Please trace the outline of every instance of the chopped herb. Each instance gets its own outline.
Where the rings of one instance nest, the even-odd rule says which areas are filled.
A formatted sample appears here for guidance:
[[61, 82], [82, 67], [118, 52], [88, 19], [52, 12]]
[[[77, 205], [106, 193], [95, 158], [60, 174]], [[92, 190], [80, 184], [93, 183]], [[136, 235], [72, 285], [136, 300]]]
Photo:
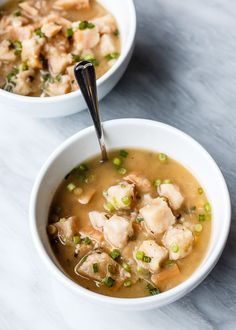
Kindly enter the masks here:
[[67, 185], [67, 191], [68, 189], [71, 193], [76, 187], [76, 185], [72, 182]]
[[92, 266], [93, 268], [93, 272], [96, 273], [99, 271], [98, 263], [94, 263]]
[[67, 38], [71, 38], [73, 36], [74, 32], [72, 28], [68, 28], [66, 31], [66, 34]]
[[122, 160], [120, 158], [116, 157], [115, 158], [114, 157], [112, 161], [115, 166], [121, 166], [122, 164]]
[[8, 82], [12, 82], [12, 79], [15, 78], [18, 73], [19, 73], [19, 69], [18, 68], [14, 66], [7, 76], [7, 80]]
[[21, 65], [22, 71], [24, 71], [28, 70], [28, 66], [27, 61], [23, 61]]
[[84, 242], [86, 245], [90, 245], [92, 242], [90, 238], [89, 237], [85, 237]]
[[45, 35], [42, 31], [41, 28], [37, 28], [34, 32], [35, 34], [41, 38], [45, 37]]
[[152, 262], [151, 261], [151, 257], [147, 256], [144, 256], [143, 258], [143, 262], [148, 263]]
[[19, 55], [21, 54], [22, 50], [22, 43], [18, 40], [17, 40], [13, 42], [13, 46], [15, 50], [14, 53], [14, 54], [18, 56]]
[[80, 55], [74, 54], [72, 54], [72, 57], [73, 61], [78, 62], [81, 60]]
[[124, 263], [123, 261], [122, 266], [127, 272], [131, 272], [131, 268], [129, 264], [125, 262]]
[[108, 61], [116, 59], [121, 55], [117, 52], [115, 52], [110, 54], [109, 54], [104, 57], [108, 60], [106, 61]]
[[96, 26], [94, 24], [85, 20], [86, 21], [81, 21], [79, 24], [78, 29], [83, 30], [84, 30], [88, 28], [88, 29], [92, 29]]
[[136, 254], [136, 258], [137, 260], [141, 260], [141, 262], [144, 258], [145, 254], [143, 251], [137, 251]]
[[118, 37], [119, 35], [119, 30], [117, 28], [113, 33], [114, 36]]
[[203, 214], [199, 214], [198, 216], [198, 220], [201, 221], [205, 221], [205, 215]]
[[54, 79], [55, 81], [60, 82], [61, 80], [61, 75], [59, 74], [57, 75], [56, 75]]
[[132, 284], [131, 280], [127, 279], [128, 280], [125, 280], [123, 284], [125, 288], [126, 287], [130, 287]]
[[111, 258], [115, 260], [121, 255], [120, 251], [117, 249], [115, 249], [111, 251], [110, 254]]
[[21, 16], [21, 11], [20, 10], [16, 10], [13, 14], [13, 16], [17, 17]]
[[166, 155], [163, 153], [159, 153], [158, 156], [160, 162], [165, 163], [167, 160], [167, 155]]
[[79, 244], [81, 241], [81, 237], [79, 235], [75, 235], [75, 237], [74, 235], [72, 239], [74, 243], [75, 244]]
[[145, 220], [144, 219], [144, 218], [140, 216], [139, 215], [136, 219], [137, 222], [140, 223]]
[[160, 179], [156, 179], [153, 183], [154, 186], [157, 187], [161, 185], [162, 181]]
[[128, 196], [125, 196], [121, 198], [122, 203], [126, 206], [129, 206], [131, 204], [132, 200], [132, 198]]
[[200, 233], [201, 232], [203, 228], [201, 224], [195, 224], [194, 226], [194, 230], [198, 233]]
[[109, 203], [104, 204], [104, 208], [109, 212], [113, 212], [115, 208], [114, 208], [113, 204], [112, 204], [108, 202]]
[[198, 194], [202, 195], [204, 192], [203, 188], [199, 187], [198, 190]]
[[125, 168], [121, 167], [120, 166], [117, 170], [119, 174], [124, 175], [126, 174], [127, 170]]
[[84, 61], [85, 60], [90, 62], [95, 66], [99, 65], [99, 63], [93, 55], [87, 55], [84, 57]]
[[110, 277], [105, 277], [101, 282], [105, 285], [110, 288], [111, 287], [114, 285], [115, 281], [114, 279], [109, 276]]
[[[51, 76], [50, 75], [49, 73], [45, 74], [42, 74], [41, 79], [42, 77], [43, 82], [45, 82], [49, 80]], [[69, 177], [70, 173], [68, 174], [67, 175], [65, 178], [66, 179]]]
[[149, 284], [148, 286], [147, 284], [147, 288], [149, 291], [150, 295], [155, 295], [160, 294], [160, 290], [158, 288], [154, 287]]
[[178, 245], [174, 243], [173, 245], [172, 243], [171, 249], [173, 253], [177, 253], [179, 250], [179, 246]]
[[124, 158], [126, 158], [128, 156], [128, 152], [126, 150], [122, 149], [121, 151], [120, 149], [119, 156], [120, 156]]
[[209, 202], [205, 203], [204, 208], [207, 213], [210, 213], [211, 211], [211, 207], [209, 203], [207, 203]]

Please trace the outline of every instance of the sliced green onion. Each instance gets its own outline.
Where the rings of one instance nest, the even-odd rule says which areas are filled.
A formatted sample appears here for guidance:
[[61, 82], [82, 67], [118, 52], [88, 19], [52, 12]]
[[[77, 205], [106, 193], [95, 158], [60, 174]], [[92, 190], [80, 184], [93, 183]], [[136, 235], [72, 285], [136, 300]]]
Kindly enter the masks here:
[[79, 244], [81, 241], [81, 237], [78, 235], [74, 235], [76, 236], [73, 236], [73, 239], [72, 237], [74, 244]]
[[132, 284], [131, 280], [127, 279], [128, 280], [125, 280], [123, 284], [125, 288], [126, 287], [130, 287]]
[[137, 222], [140, 223], [145, 220], [144, 219], [144, 218], [140, 216], [139, 215], [136, 219]]
[[98, 263], [93, 263], [92, 268], [93, 266], [93, 272], [96, 273], [99, 271]]
[[115, 249], [111, 251], [110, 254], [111, 258], [115, 260], [121, 255], [120, 251], [117, 249]]
[[113, 157], [113, 161], [112, 159], [114, 165], [117, 166], [121, 166], [122, 164], [122, 160], [120, 158], [116, 157], [114, 159]]
[[160, 294], [160, 290], [158, 288], [154, 287], [153, 287], [150, 285], [147, 286], [147, 287], [149, 291], [150, 295], [155, 295]]
[[71, 54], [72, 56], [73, 61], [78, 62], [82, 59], [81, 58], [80, 55], [75, 54]]
[[119, 170], [117, 170], [119, 174], [123, 175], [126, 174], [127, 170], [125, 168], [121, 167], [119, 168], [117, 169]]
[[66, 31], [66, 36], [67, 38], [71, 38], [72, 37], [74, 33], [73, 28], [68, 28]]
[[125, 262], [124, 263], [123, 261], [122, 266], [127, 272], [131, 272], [131, 268], [129, 264]]
[[22, 51], [22, 43], [18, 40], [17, 40], [13, 42], [13, 46], [15, 50], [14, 53], [16, 55], [20, 55]]
[[156, 179], [153, 183], [154, 186], [157, 187], [161, 185], [162, 181], [160, 179]]
[[133, 199], [129, 196], [125, 196], [121, 198], [122, 203], [126, 206], [129, 206], [131, 204], [132, 200]]
[[76, 188], [76, 185], [72, 182], [67, 185], [67, 190], [71, 192]]
[[167, 160], [167, 155], [166, 155], [163, 153], [159, 153], [158, 156], [160, 162], [165, 163]]
[[79, 187], [76, 187], [73, 191], [73, 193], [77, 196], [81, 195], [83, 191], [83, 189]]
[[105, 277], [101, 282], [105, 285], [110, 288], [111, 287], [114, 285], [115, 281], [114, 279], [109, 276], [107, 277]]
[[199, 214], [198, 216], [198, 220], [201, 221], [205, 221], [205, 214]]
[[86, 21], [81, 21], [78, 27], [80, 30], [84, 30], [88, 28], [89, 29], [91, 29], [95, 27], [96, 26], [92, 23], [85, 20]]
[[15, 78], [18, 73], [19, 73], [19, 69], [18, 68], [14, 66], [10, 72], [8, 73], [7, 77], [7, 81], [10, 82], [11, 82], [13, 78]]
[[84, 57], [84, 61], [85, 60], [89, 61], [95, 66], [99, 65], [99, 63], [93, 55], [87, 55]]
[[199, 187], [198, 190], [198, 194], [202, 195], [204, 192], [203, 188]]
[[41, 28], [39, 28], [35, 30], [34, 33], [41, 38], [45, 37], [45, 35], [41, 30]]
[[90, 245], [92, 241], [91, 240], [89, 237], [85, 237], [84, 242], [86, 245]]
[[104, 57], [108, 60], [106, 61], [108, 61], [116, 59], [121, 55], [117, 52], [115, 52], [110, 54], [109, 54]]
[[109, 212], [113, 212], [115, 209], [113, 205], [114, 204], [112, 204], [108, 202], [109, 203], [105, 203], [104, 206], [104, 208]]
[[151, 261], [151, 257], [147, 256], [144, 256], [143, 258], [143, 262], [148, 263], [152, 262]]
[[174, 243], [173, 245], [172, 243], [171, 249], [173, 253], [177, 253], [179, 250], [179, 246], [178, 245]]
[[204, 208], [207, 213], [210, 213], [211, 211], [211, 207], [209, 203], [207, 203], [209, 202], [205, 203]]
[[146, 273], [146, 269], [142, 267], [138, 266], [137, 268], [137, 272], [141, 275], [144, 275], [142, 274]]
[[27, 61], [23, 61], [21, 65], [22, 71], [24, 71], [28, 70], [28, 66]]
[[49, 235], [53, 235], [57, 233], [57, 227], [53, 225], [49, 224], [51, 225], [48, 225], [47, 230]]
[[142, 251], [137, 251], [136, 254], [136, 259], [139, 260], [143, 260], [143, 259], [145, 255], [146, 254]]
[[199, 233], [201, 232], [203, 228], [201, 224], [195, 224], [194, 226], [194, 230]]
[[119, 156], [124, 157], [122, 158], [126, 158], [128, 156], [128, 152], [125, 150], [123, 149], [119, 151]]

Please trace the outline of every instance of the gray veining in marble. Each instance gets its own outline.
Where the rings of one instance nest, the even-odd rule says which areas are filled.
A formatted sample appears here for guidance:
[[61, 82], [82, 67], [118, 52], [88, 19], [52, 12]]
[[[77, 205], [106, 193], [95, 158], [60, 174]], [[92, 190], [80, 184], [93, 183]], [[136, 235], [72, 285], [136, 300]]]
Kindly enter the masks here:
[[[48, 274], [35, 252], [30, 236], [28, 220], [28, 205], [30, 193], [35, 177], [41, 166], [56, 146], [80, 129], [90, 125], [90, 119], [86, 111], [70, 117], [50, 120], [25, 119], [20, 116], [7, 116], [1, 112], [0, 127], [0, 206], [1, 214], [0, 235], [0, 330], [39, 330], [43, 329], [56, 330], [74, 329], [123, 330], [134, 329], [138, 330], [171, 329], [220, 329], [229, 330], [236, 329], [236, 165], [236, 44], [236, 2], [232, 0], [136, 0], [138, 21], [137, 42], [134, 55], [126, 73], [112, 93], [101, 102], [102, 115], [104, 120], [123, 117], [142, 117], [162, 121], [181, 129], [195, 138], [208, 150], [218, 163], [227, 181], [231, 195], [233, 208], [232, 225], [227, 245], [216, 267], [202, 284], [180, 301], [155, 311], [140, 313], [107, 312], [83, 303], [69, 307], [71, 299], [57, 290], [57, 284]], [[93, 320], [89, 316], [93, 309]]]

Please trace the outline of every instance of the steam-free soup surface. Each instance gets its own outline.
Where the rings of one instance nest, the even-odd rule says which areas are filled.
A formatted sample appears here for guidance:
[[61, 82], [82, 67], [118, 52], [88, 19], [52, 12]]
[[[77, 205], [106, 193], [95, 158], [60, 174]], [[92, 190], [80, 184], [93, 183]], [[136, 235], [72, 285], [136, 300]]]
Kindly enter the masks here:
[[134, 149], [110, 152], [109, 161], [103, 164], [99, 163], [99, 158], [92, 159], [72, 170], [63, 181], [57, 191], [53, 200], [49, 216], [48, 235], [56, 257], [67, 275], [76, 282], [89, 290], [106, 295], [117, 297], [141, 297], [157, 294], [170, 289], [186, 280], [197, 268], [205, 255], [210, 237], [211, 227], [211, 207], [201, 186], [190, 172], [181, 165], [164, 154]]
[[0, 87], [6, 90], [17, 94], [33, 96], [54, 96], [68, 93], [78, 88], [74, 78], [73, 70], [75, 63], [83, 59], [90, 61], [95, 65], [96, 77], [100, 77], [114, 65], [120, 55], [120, 42], [118, 26], [113, 16], [95, 0], [26, 0], [24, 1], [10, 1], [1, 9], [0, 18]]

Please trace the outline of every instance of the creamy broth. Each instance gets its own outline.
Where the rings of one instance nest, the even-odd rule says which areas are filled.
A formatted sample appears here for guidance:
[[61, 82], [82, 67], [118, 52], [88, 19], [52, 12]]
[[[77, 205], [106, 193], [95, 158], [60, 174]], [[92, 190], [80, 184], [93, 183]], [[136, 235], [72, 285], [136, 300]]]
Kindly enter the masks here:
[[53, 96], [65, 94], [78, 89], [77, 84], [74, 79], [73, 68], [76, 62], [84, 59], [90, 61], [95, 65], [96, 77], [99, 78], [107, 72], [116, 62], [120, 53], [120, 40], [118, 27], [115, 19], [104, 7], [94, 0], [28, 0], [24, 1], [10, 1], [1, 8], [0, 25], [0, 87], [6, 90], [17, 94], [33, 96]]
[[[51, 206], [49, 217], [49, 238], [54, 252], [66, 275], [82, 286], [92, 291], [106, 295], [117, 297], [142, 297], [168, 290], [185, 281], [198, 267], [206, 253], [211, 233], [211, 209], [203, 190], [201, 186], [190, 172], [179, 163], [162, 154], [141, 150], [127, 149], [127, 154], [123, 152], [123, 157], [119, 155], [119, 151], [114, 151], [109, 154], [110, 161], [100, 165], [98, 157], [88, 161], [85, 170], [83, 165], [81, 169], [74, 170], [63, 180], [56, 193]], [[124, 181], [124, 178], [134, 172], [148, 179], [151, 184], [148, 192], [153, 199], [158, 197], [157, 189], [164, 183], [178, 186], [184, 199], [180, 207], [176, 209], [171, 208], [171, 200], [162, 196], [163, 200], [168, 203], [168, 207], [175, 218], [173, 227], [184, 226], [194, 238], [192, 249], [187, 256], [174, 260], [170, 260], [170, 254], [165, 256], [160, 263], [160, 268], [154, 273], [163, 276], [154, 284], [151, 279], [152, 272], [146, 270], [140, 275], [138, 271], [138, 264], [134, 257], [134, 251], [138, 250], [141, 243], [146, 240], [154, 240], [159, 246], [163, 247], [163, 237], [166, 231], [155, 235], [147, 229], [142, 219], [137, 216], [142, 208], [150, 202], [143, 202], [143, 192], [135, 185], [135, 197], [130, 207], [126, 210], [110, 210], [111, 212], [104, 210], [105, 197], [104, 191], [108, 194], [108, 188]], [[75, 271], [76, 266], [86, 254], [92, 254], [89, 250], [94, 248], [93, 243], [93, 237], [101, 243], [96, 245], [100, 252], [104, 251], [109, 254], [116, 248], [104, 239], [104, 233], [94, 229], [88, 215], [90, 211], [107, 212], [107, 219], [114, 214], [118, 214], [131, 221], [133, 232], [123, 248], [119, 249], [120, 255], [116, 260], [120, 268], [125, 267], [124, 262], [129, 265], [128, 273], [132, 275], [121, 284], [110, 287], [100, 281], [94, 280]], [[76, 230], [76, 237], [82, 235], [82, 241], [77, 245], [73, 242], [73, 238], [65, 241], [58, 239], [58, 232], [54, 233], [55, 225], [62, 219], [62, 223], [71, 216], [75, 216]], [[82, 197], [90, 194], [93, 188], [95, 192], [88, 204], [81, 204], [78, 200]], [[83, 235], [90, 237], [92, 243], [86, 245]], [[138, 211], [134, 218], [130, 216], [133, 210]], [[76, 246], [81, 248], [81, 254], [76, 250]], [[168, 272], [173, 269], [173, 276]], [[117, 165], [113, 164], [114, 157]], [[167, 270], [167, 275], [162, 272]], [[122, 166], [118, 163], [122, 161]]]

